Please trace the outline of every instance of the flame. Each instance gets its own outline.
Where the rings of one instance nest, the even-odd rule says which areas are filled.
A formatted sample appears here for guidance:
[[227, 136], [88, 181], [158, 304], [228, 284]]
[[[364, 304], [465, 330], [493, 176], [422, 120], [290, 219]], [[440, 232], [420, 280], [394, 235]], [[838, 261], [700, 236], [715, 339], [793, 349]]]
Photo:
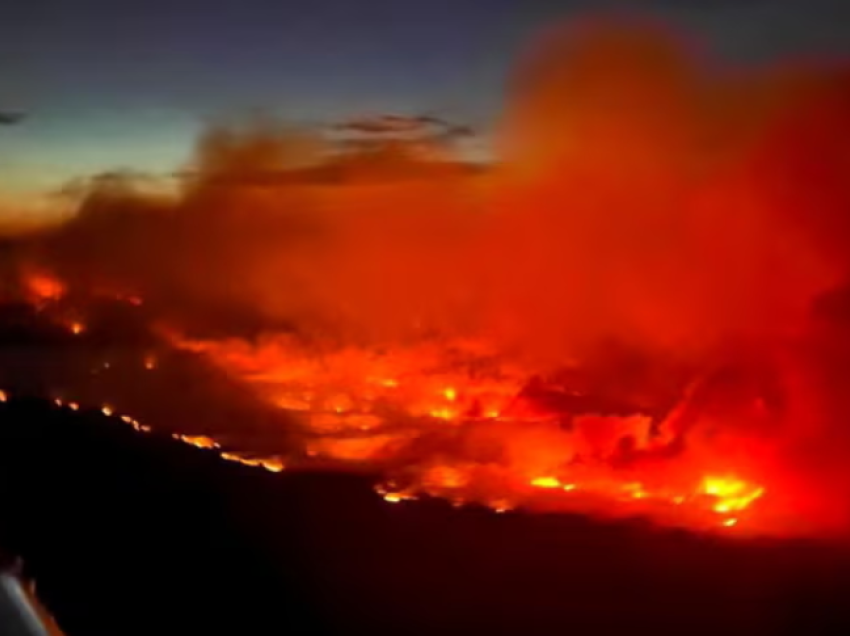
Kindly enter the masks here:
[[[712, 470], [711, 460], [681, 471], [654, 464], [620, 470], [615, 464], [621, 440], [631, 438], [635, 450], [646, 453], [664, 445], [667, 424], [642, 415], [610, 416], [576, 413], [539, 405], [523, 394], [533, 370], [497, 357], [484, 342], [459, 340], [424, 343], [381, 351], [350, 347], [317, 351], [293, 337], [277, 335], [252, 344], [239, 340], [191, 340], [174, 331], [167, 333], [174, 346], [201, 354], [255, 390], [260, 400], [296, 415], [304, 442], [300, 453], [283, 458], [223, 448], [220, 441], [208, 436], [174, 432], [174, 440], [218, 454], [223, 460], [277, 473], [317, 461], [331, 467], [365, 466], [380, 470], [390, 482], [379, 490], [385, 502], [396, 503], [424, 496], [445, 497], [454, 507], [476, 502], [500, 513], [518, 508], [578, 510], [599, 508], [628, 515], [633, 508], [658, 517], [673, 514], [678, 524], [729, 527], [752, 521], [752, 509], [768, 492], [758, 481]], [[116, 419], [144, 434], [152, 430], [128, 414], [119, 415], [111, 404], [99, 407], [104, 416]], [[158, 358], [150, 352], [141, 358], [145, 370], [157, 368]], [[77, 411], [80, 404], [56, 398], [55, 405]], [[75, 335], [86, 329], [81, 322], [71, 322], [68, 327]], [[51, 289], [65, 289], [60, 282]]]
[[539, 477], [531, 480], [531, 485], [536, 487], [549, 489], [560, 488], [561, 484], [557, 478], [553, 477]]
[[174, 434], [173, 438], [200, 449], [217, 449], [221, 447], [216, 441], [209, 437], [200, 435], [195, 436], [179, 434]]
[[702, 482], [702, 492], [716, 499], [716, 503], [712, 506], [714, 511], [722, 514], [744, 510], [765, 494], [765, 489], [735, 478], [707, 477]]
[[[424, 496], [443, 497], [456, 506], [475, 501], [498, 511], [535, 506], [568, 510], [600, 508], [624, 514], [634, 510], [688, 525], [726, 527], [753, 520], [752, 510], [767, 491], [757, 480], [712, 470], [711, 458], [678, 457], [669, 461], [648, 459], [620, 469], [615, 465], [623, 438], [632, 439], [635, 457], [649, 457], [668, 443], [670, 424], [639, 415], [624, 416], [574, 415], [566, 427], [562, 410], [541, 408], [522, 396], [529, 370], [501, 363], [483, 372], [480, 362], [481, 343], [443, 343], [379, 352], [350, 348], [317, 352], [286, 336], [271, 338], [252, 346], [237, 340], [199, 341], [173, 336], [176, 346], [203, 354], [215, 364], [254, 388], [261, 400], [296, 415], [305, 440], [301, 458], [293, 457], [290, 466], [319, 461], [344, 468], [359, 465], [383, 470], [389, 480], [378, 492], [389, 504]], [[225, 451], [222, 458], [253, 466], [263, 465], [257, 458]], [[718, 452], [715, 462], [719, 468], [725, 460]], [[457, 351], [472, 351], [467, 359]]]

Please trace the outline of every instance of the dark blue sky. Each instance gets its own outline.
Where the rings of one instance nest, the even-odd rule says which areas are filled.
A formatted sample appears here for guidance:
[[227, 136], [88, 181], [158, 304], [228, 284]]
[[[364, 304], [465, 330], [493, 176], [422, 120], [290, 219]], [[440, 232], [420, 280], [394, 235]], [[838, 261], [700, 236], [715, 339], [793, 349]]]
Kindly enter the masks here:
[[[0, 189], [49, 186], [70, 177], [119, 166], [166, 172], [186, 158], [198, 128], [211, 118], [261, 108], [301, 120], [324, 120], [371, 111], [431, 111], [483, 126], [500, 108], [502, 83], [517, 50], [535, 31], [558, 18], [568, 18], [604, 4], [598, 0], [172, 0], [10, 0], [0, 11], [0, 108], [24, 109], [32, 114], [24, 124], [0, 129]], [[850, 1], [834, 0], [634, 0], [625, 4], [666, 17], [694, 30], [722, 55], [754, 60], [783, 54], [850, 51]]]

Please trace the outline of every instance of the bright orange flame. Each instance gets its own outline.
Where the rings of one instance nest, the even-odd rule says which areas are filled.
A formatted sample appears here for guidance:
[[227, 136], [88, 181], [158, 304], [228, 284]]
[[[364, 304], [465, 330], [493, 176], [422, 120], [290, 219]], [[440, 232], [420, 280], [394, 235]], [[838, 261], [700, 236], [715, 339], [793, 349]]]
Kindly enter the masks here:
[[530, 485], [540, 488], [553, 489], [561, 487], [561, 483], [557, 478], [553, 477], [540, 477], [532, 480]]
[[718, 513], [722, 514], [744, 510], [764, 494], [765, 489], [759, 486], [755, 486], [744, 481], [734, 478], [706, 477], [702, 484], [702, 492], [716, 499], [713, 510]]
[[206, 436], [200, 435], [193, 436], [189, 435], [176, 434], [172, 437], [187, 444], [203, 449], [215, 449], [220, 448], [219, 444], [211, 438]]
[[[667, 424], [642, 415], [622, 416], [581, 415], [571, 418], [565, 427], [561, 411], [547, 411], [520, 396], [530, 374], [522, 368], [504, 365], [482, 374], [480, 364], [471, 372], [461, 364], [444, 362], [445, 350], [462, 351], [465, 345], [425, 345], [378, 354], [350, 348], [318, 354], [288, 336], [271, 339], [252, 346], [243, 341], [185, 341], [172, 334], [177, 346], [207, 354], [214, 363], [248, 382], [266, 402], [297, 414], [305, 436], [303, 453], [290, 461], [296, 468], [299, 462], [331, 461], [342, 467], [353, 465], [379, 466], [401, 485], [384, 488], [381, 494], [390, 504], [422, 494], [444, 497], [456, 505], [474, 501], [499, 510], [536, 504], [570, 510], [583, 505], [614, 511], [639, 510], [683, 523], [714, 527], [749, 508], [766, 492], [762, 486], [742, 479], [716, 476], [703, 455], [704, 470], [695, 472], [686, 455], [643, 461], [622, 469], [615, 466], [623, 437], [631, 438], [635, 458], [648, 457], [666, 442]], [[264, 467], [260, 459], [225, 451], [222, 458], [252, 466]], [[669, 462], [678, 470], [666, 471]], [[480, 353], [480, 344], [469, 348]]]

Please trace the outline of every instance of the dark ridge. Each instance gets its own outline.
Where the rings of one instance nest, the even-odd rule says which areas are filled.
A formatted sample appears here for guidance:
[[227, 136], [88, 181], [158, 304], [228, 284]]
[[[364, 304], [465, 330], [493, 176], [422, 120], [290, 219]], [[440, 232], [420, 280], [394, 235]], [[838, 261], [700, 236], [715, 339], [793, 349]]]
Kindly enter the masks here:
[[388, 505], [373, 493], [369, 478], [326, 474], [274, 474], [224, 462], [213, 453], [178, 444], [165, 437], [140, 435], [94, 412], [69, 413], [38, 399], [13, 399], [0, 405], [0, 543], [22, 557], [41, 597], [70, 636], [232, 633], [420, 634], [617, 633], [760, 634], [845, 633], [850, 624], [848, 555], [829, 547], [798, 542], [732, 541], [656, 529], [642, 522], [602, 524], [571, 515], [496, 514], [477, 507], [455, 509], [440, 500]]

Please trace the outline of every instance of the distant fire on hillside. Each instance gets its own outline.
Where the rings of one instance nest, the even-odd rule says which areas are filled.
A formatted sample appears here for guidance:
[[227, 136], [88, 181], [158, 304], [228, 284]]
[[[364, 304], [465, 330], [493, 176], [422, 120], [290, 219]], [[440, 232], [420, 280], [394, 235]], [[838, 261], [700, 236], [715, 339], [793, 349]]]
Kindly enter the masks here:
[[[847, 379], [850, 375], [850, 320], [847, 206], [850, 201], [850, 92], [846, 70], [831, 63], [731, 70], [698, 55], [690, 43], [657, 26], [592, 20], [551, 32], [533, 45], [507, 84], [507, 103], [495, 127], [492, 162], [473, 165], [457, 146], [475, 131], [430, 115], [362, 117], [317, 131], [265, 121], [209, 129], [173, 192], [155, 191], [120, 173], [81, 189], [78, 213], [64, 223], [21, 242], [11, 258], [24, 304], [57, 328], [50, 338], [82, 343], [63, 358], [61, 408], [96, 406], [140, 431], [162, 427], [171, 401], [184, 398], [217, 422], [200, 431], [172, 416], [166, 427], [177, 439], [266, 470], [349, 470], [375, 474], [388, 505], [426, 496], [490, 509], [651, 517], [660, 523], [730, 532], [799, 532], [850, 527], [850, 489]], [[85, 397], [70, 390], [74, 356], [85, 356]], [[203, 379], [182, 383], [174, 368], [204, 367]], [[151, 396], [142, 395], [144, 386], [171, 373]], [[156, 412], [157, 425], [147, 422], [134, 408]], [[112, 398], [123, 389], [138, 407]], [[110, 348], [118, 333], [133, 345]], [[36, 364], [20, 367], [37, 376]]]

